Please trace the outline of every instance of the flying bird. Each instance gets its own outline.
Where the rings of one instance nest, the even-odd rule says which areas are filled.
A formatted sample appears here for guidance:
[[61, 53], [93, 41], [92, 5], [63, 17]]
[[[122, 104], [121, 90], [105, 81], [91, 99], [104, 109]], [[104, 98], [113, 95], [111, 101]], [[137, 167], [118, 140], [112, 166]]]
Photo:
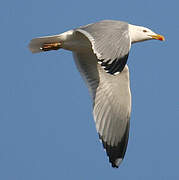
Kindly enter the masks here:
[[130, 49], [132, 44], [138, 42], [155, 39], [163, 41], [164, 37], [161, 35], [155, 33], [151, 30], [145, 27], [133, 25], [126, 22], [113, 20], [105, 20], [90, 24], [53, 36], [47, 36], [36, 38], [31, 40], [29, 47], [32, 53], [46, 52], [46, 51], [62, 49], [72, 51], [76, 66], [88, 87], [90, 93], [93, 101], [93, 114], [97, 131], [101, 140], [110, 162], [112, 166], [118, 168], [123, 159], [126, 151], [128, 140], [131, 109], [131, 98], [129, 74], [129, 69], [127, 65], [127, 61]]

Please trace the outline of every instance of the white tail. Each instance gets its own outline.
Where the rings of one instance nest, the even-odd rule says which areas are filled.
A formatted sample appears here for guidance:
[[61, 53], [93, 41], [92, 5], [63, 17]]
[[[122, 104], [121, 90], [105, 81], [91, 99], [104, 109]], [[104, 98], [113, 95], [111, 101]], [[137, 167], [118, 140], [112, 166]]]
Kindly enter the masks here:
[[32, 39], [29, 44], [29, 48], [32, 53], [34, 53], [45, 52], [40, 48], [42, 48], [44, 43], [56, 43], [61, 41], [59, 41], [60, 39], [60, 35], [56, 35], [52, 36], [46, 36]]

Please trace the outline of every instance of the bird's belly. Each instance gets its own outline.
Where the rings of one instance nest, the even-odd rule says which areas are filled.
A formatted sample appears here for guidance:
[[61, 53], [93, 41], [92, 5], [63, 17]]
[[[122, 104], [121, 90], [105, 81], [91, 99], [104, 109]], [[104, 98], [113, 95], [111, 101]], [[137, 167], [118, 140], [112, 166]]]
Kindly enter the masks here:
[[67, 41], [69, 42], [65, 42], [62, 47], [64, 49], [75, 52], [88, 52], [91, 48], [89, 44], [85, 44], [87, 43], [83, 41]]
[[70, 51], [77, 52], [89, 52], [91, 49], [91, 44], [89, 40], [85, 36], [78, 32], [72, 31], [74, 32], [70, 33], [66, 32], [67, 34], [64, 33], [66, 37], [65, 36], [65, 40], [62, 43], [62, 48]]

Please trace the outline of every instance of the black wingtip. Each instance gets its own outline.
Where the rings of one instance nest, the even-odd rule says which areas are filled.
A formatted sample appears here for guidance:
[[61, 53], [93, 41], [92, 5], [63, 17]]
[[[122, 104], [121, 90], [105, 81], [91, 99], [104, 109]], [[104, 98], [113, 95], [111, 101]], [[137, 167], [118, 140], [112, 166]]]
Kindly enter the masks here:
[[111, 164], [113, 168], [118, 168], [122, 162], [125, 155], [125, 154], [127, 147], [128, 140], [129, 134], [129, 121], [126, 126], [126, 130], [121, 140], [118, 144], [117, 146], [112, 146], [107, 144], [107, 142], [103, 141], [103, 137], [99, 134], [99, 138], [102, 140], [103, 146], [106, 151], [108, 158], [109, 156], [109, 161]]
[[122, 71], [124, 68], [127, 62], [127, 61], [129, 54], [128, 54], [124, 56], [119, 59], [115, 58], [117, 59], [111, 60], [106, 60], [106, 62], [103, 58], [102, 60], [98, 60], [98, 62], [103, 68], [106, 72], [113, 75], [117, 75], [118, 73], [122, 72]]
[[115, 160], [110, 160], [110, 164], [111, 163], [113, 168], [119, 168], [119, 167], [123, 160], [122, 158], [119, 158]]
[[115, 165], [117, 164], [112, 163], [112, 167], [114, 168], [118, 168], [120, 166]]

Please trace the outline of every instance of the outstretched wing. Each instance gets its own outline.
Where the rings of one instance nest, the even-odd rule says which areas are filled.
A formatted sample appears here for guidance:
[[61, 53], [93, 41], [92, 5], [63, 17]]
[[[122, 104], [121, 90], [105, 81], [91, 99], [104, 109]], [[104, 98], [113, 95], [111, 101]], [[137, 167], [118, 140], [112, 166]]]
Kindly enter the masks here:
[[98, 59], [99, 63], [105, 70], [107, 72], [111, 74], [116, 74], [122, 71], [126, 64], [129, 52], [131, 45], [128, 28], [128, 23], [119, 21], [110, 20], [106, 20], [95, 23], [87, 25], [74, 30], [83, 34], [88, 38], [92, 45], [93, 52], [95, 53]]
[[104, 148], [105, 148], [110, 161], [113, 167], [118, 167], [122, 160], [125, 154], [126, 149], [128, 140], [129, 127], [129, 123], [131, 108], [131, 99], [129, 83], [129, 74], [127, 64], [123, 70], [119, 75], [114, 76], [105, 72], [104, 69], [96, 62], [98, 61], [94, 53], [92, 51], [88, 53], [73, 53], [77, 67], [89, 88], [91, 94], [93, 99], [93, 113], [97, 131], [99, 133], [99, 137], [102, 141]]

